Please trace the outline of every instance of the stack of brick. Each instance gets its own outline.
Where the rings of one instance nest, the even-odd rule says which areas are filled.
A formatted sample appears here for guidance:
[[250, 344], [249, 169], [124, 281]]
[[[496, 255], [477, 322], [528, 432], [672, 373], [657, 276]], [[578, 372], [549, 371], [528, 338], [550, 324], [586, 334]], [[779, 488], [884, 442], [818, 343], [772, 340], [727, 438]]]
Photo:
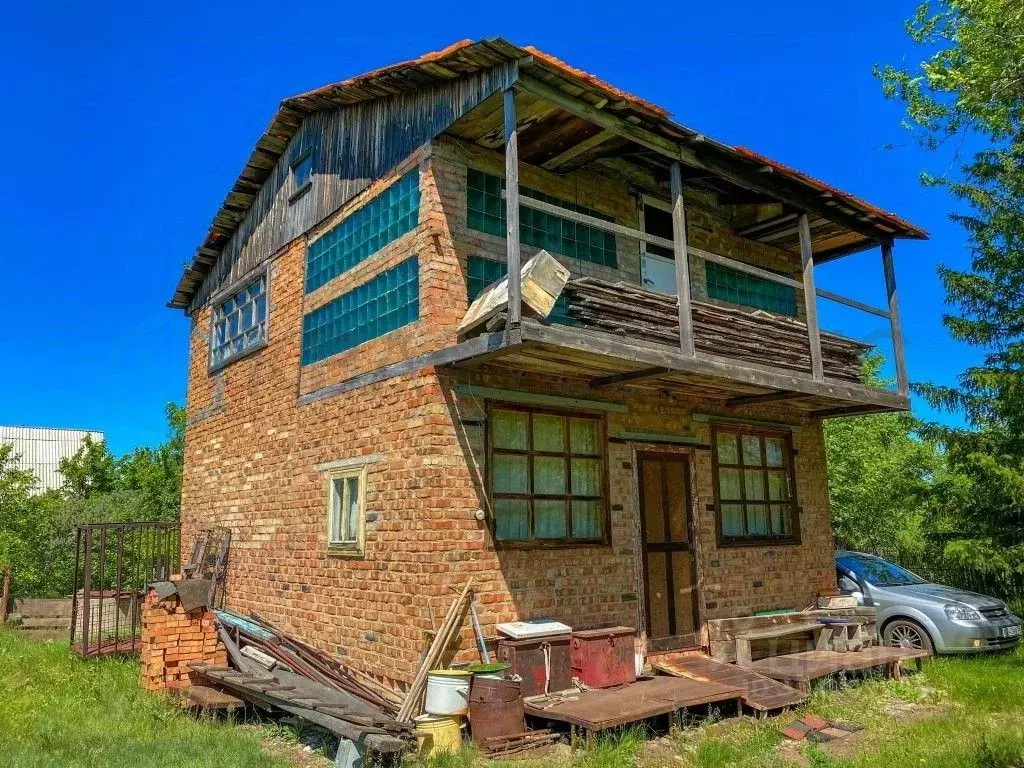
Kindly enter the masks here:
[[142, 630], [140, 651], [142, 688], [152, 691], [190, 686], [197, 683], [198, 673], [191, 671], [190, 666], [196, 663], [203, 663], [226, 666], [227, 660], [226, 649], [218, 639], [213, 612], [204, 608], [185, 613], [176, 594], [162, 601], [153, 589], [149, 589], [142, 606]]

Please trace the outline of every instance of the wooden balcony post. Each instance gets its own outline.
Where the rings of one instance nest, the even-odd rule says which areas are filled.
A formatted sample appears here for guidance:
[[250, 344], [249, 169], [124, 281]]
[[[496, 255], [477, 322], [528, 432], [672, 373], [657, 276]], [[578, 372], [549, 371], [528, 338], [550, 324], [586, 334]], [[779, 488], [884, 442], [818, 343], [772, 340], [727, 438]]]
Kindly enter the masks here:
[[516, 329], [520, 326], [522, 309], [520, 276], [521, 266], [519, 211], [518, 156], [518, 142], [516, 118], [515, 90], [510, 86], [503, 91], [506, 180], [506, 206], [507, 228], [506, 233], [508, 292], [508, 329]]
[[900, 317], [898, 299], [892, 251], [893, 245], [891, 241], [882, 244], [881, 249], [883, 266], [888, 302], [888, 306], [898, 391], [904, 395], [909, 394], [909, 384], [907, 376], [904, 352], [904, 345]]
[[693, 334], [688, 252], [682, 182], [681, 165], [676, 161], [670, 165], [670, 179], [672, 203], [673, 247], [678, 305], [680, 348], [683, 355], [691, 357], [695, 356], [695, 347]]
[[820, 333], [818, 322], [816, 299], [817, 295], [814, 277], [814, 263], [808, 217], [805, 212], [799, 216], [799, 233], [802, 267], [802, 278], [805, 306], [806, 321], [811, 361], [812, 379], [819, 382], [824, 380]]

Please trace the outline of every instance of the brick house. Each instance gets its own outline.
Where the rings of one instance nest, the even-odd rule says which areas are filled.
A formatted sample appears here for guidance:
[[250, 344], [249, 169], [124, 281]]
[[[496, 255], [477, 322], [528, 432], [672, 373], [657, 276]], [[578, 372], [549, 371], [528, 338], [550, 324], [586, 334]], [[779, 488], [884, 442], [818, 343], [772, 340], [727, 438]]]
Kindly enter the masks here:
[[[534, 49], [490, 40], [464, 43], [283, 101], [223, 205], [169, 303], [192, 318], [182, 522], [184, 547], [199, 528], [222, 524], [233, 529], [227, 600], [236, 610], [254, 610], [347, 657], [348, 664], [400, 685], [410, 681], [427, 637], [459, 587], [472, 575], [486, 635], [500, 622], [551, 615], [577, 628], [616, 624], [637, 627], [640, 645], [652, 649], [699, 646], [710, 620], [809, 604], [818, 589], [835, 587], [822, 418], [908, 408], [892, 259], [893, 240], [927, 235], [894, 215], [745, 149], [726, 146], [673, 122], [663, 110]], [[572, 278], [550, 318], [523, 313], [514, 280], [507, 313], [467, 336], [456, 331], [473, 297], [543, 247], [571, 271]], [[817, 329], [817, 299], [838, 301], [891, 320], [898, 391], [867, 387], [857, 377], [862, 344]], [[880, 247], [890, 304], [881, 310], [814, 289], [814, 266], [873, 247]]]

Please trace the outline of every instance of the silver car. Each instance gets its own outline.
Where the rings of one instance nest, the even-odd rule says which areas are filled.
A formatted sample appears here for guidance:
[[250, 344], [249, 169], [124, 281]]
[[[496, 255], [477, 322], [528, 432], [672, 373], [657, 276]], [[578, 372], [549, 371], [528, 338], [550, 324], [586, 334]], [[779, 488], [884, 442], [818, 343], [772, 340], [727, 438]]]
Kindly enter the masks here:
[[873, 555], [849, 551], [840, 551], [836, 555], [838, 585], [842, 592], [856, 597], [861, 604], [877, 606], [878, 612], [878, 628], [883, 642], [887, 645], [921, 648], [938, 653], [966, 653], [998, 650], [1015, 647], [1021, 638], [1021, 619], [1014, 615], [1002, 601], [976, 593], [931, 583], [895, 564]]

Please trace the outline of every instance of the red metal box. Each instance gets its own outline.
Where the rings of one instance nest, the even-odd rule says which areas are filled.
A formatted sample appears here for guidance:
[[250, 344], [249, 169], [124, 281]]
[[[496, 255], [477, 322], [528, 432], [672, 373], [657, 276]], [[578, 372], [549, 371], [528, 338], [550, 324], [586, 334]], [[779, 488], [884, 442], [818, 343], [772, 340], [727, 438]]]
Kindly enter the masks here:
[[634, 630], [626, 626], [572, 632], [571, 642], [572, 675], [590, 687], [604, 688], [636, 682], [634, 647]]
[[503, 638], [498, 641], [498, 660], [511, 665], [510, 672], [519, 675], [522, 679], [522, 693], [524, 697], [569, 689], [572, 683], [572, 673], [569, 647], [570, 643], [570, 635], [560, 635], [516, 640]]

